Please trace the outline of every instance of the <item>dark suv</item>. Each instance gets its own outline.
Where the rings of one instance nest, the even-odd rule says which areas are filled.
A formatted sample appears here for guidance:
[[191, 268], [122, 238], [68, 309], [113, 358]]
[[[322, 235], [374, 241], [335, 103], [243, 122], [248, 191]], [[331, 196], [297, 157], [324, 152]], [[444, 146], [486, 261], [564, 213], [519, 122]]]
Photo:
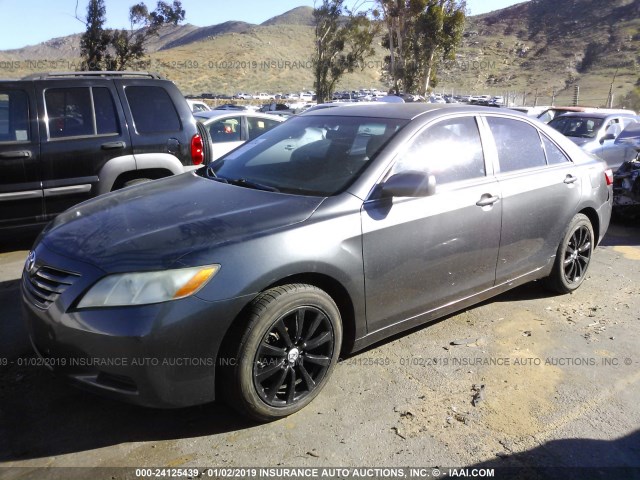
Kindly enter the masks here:
[[38, 74], [19, 80], [0, 80], [0, 229], [43, 224], [71, 206], [92, 197], [140, 182], [181, 173], [205, 161], [202, 140], [189, 106], [175, 84], [157, 75], [144, 72], [75, 72]]

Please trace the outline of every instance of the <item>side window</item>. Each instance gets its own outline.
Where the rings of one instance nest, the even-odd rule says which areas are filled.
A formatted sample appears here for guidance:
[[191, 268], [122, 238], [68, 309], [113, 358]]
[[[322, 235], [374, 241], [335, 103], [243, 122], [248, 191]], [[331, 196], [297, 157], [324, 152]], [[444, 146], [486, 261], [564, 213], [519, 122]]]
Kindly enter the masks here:
[[256, 117], [247, 117], [248, 127], [248, 139], [251, 140], [273, 128], [282, 122], [274, 120]]
[[155, 86], [128, 86], [125, 90], [126, 95], [132, 114], [136, 131], [143, 134], [148, 133], [173, 132], [181, 130], [181, 124], [179, 116], [171, 99], [168, 93], [164, 88]]
[[208, 126], [213, 143], [221, 143], [239, 141], [241, 140], [241, 117], [229, 117], [213, 122]]
[[562, 164], [566, 163], [570, 161], [562, 151], [552, 142], [548, 138], [543, 135], [541, 135], [546, 155], [547, 162], [549, 165]]
[[0, 91], [0, 143], [11, 142], [20, 142], [29, 141], [29, 118], [28, 97], [26, 93], [18, 90], [4, 91]]
[[45, 101], [48, 118], [49, 134], [49, 138], [56, 138], [94, 135], [93, 115], [91, 101], [91, 96], [89, 87], [75, 87], [71, 88], [57, 88], [45, 90]]
[[100, 87], [95, 87], [92, 89], [96, 120], [96, 129], [98, 135], [115, 134], [120, 133], [116, 111], [111, 93], [108, 88]]
[[482, 177], [486, 175], [482, 146], [476, 121], [473, 117], [462, 117], [457, 119], [446, 120], [429, 127], [418, 135], [412, 142], [407, 151], [403, 153], [393, 168], [393, 174], [405, 171], [418, 170], [426, 171], [435, 176], [437, 185], [458, 181]]
[[501, 173], [503, 173], [532, 168], [545, 166], [547, 164], [538, 130], [524, 122], [505, 118], [491, 117], [487, 117], [487, 121], [489, 125], [496, 144]]

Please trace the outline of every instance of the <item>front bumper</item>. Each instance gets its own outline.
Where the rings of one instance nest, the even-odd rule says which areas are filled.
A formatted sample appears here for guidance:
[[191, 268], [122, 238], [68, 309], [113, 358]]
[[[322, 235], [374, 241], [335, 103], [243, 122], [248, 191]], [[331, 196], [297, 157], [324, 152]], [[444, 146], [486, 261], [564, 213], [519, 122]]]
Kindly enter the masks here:
[[[215, 367], [223, 360], [218, 358], [221, 344], [230, 325], [251, 298], [243, 297], [217, 302], [207, 302], [196, 297], [190, 297], [175, 301], [151, 305], [77, 310], [75, 306], [79, 296], [105, 274], [97, 268], [53, 253], [40, 244], [35, 251], [37, 260], [30, 272], [23, 272], [21, 288], [23, 314], [34, 349], [52, 370], [67, 377], [74, 385], [120, 400], [146, 406], [166, 408], [182, 407], [210, 402], [215, 399]], [[45, 304], [32, 288], [33, 275], [38, 271], [71, 272], [75, 275], [61, 289], [62, 293], [50, 297]]]

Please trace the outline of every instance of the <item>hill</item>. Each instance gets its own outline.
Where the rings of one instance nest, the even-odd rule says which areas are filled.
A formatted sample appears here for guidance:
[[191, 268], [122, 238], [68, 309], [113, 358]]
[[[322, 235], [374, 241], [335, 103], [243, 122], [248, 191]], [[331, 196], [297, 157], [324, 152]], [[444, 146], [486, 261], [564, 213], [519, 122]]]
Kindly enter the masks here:
[[304, 6], [295, 8], [281, 15], [276, 16], [260, 24], [263, 26], [286, 25], [314, 26], [313, 13], [313, 8], [311, 7]]
[[[462, 45], [455, 59], [442, 65], [436, 91], [504, 95], [509, 95], [519, 103], [533, 104], [537, 94], [539, 104], [550, 104], [555, 91], [555, 103], [571, 103], [575, 84], [580, 86], [580, 104], [605, 105], [614, 78], [613, 91], [617, 100], [633, 88], [639, 77], [640, 47], [640, 0], [532, 0], [500, 10], [468, 18]], [[207, 92], [227, 93], [267, 91], [276, 92], [297, 91], [312, 88], [313, 80], [310, 60], [314, 43], [311, 7], [298, 7], [257, 25], [240, 22], [228, 22], [207, 27], [188, 25], [165, 27], [150, 46], [148, 61], [144, 68], [162, 73], [176, 82], [186, 95]], [[18, 77], [38, 71], [73, 69], [79, 62], [79, 34], [50, 40], [38, 45], [10, 51], [0, 51], [1, 76]], [[377, 55], [359, 70], [345, 77], [339, 88], [386, 88], [381, 80], [384, 51], [378, 42]], [[44, 59], [52, 62], [33, 62]]]

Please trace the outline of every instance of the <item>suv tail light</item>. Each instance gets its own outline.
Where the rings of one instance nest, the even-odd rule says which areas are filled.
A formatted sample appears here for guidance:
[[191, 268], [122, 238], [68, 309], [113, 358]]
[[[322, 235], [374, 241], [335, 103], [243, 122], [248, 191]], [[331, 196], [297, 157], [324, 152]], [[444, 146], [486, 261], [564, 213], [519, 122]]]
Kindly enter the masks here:
[[191, 143], [191, 156], [193, 165], [199, 165], [203, 163], [204, 159], [204, 147], [202, 138], [199, 134], [195, 134], [192, 138]]
[[604, 172], [604, 173], [606, 180], [606, 185], [608, 186], [612, 185], [614, 180], [613, 175], [612, 169], [606, 169]]

